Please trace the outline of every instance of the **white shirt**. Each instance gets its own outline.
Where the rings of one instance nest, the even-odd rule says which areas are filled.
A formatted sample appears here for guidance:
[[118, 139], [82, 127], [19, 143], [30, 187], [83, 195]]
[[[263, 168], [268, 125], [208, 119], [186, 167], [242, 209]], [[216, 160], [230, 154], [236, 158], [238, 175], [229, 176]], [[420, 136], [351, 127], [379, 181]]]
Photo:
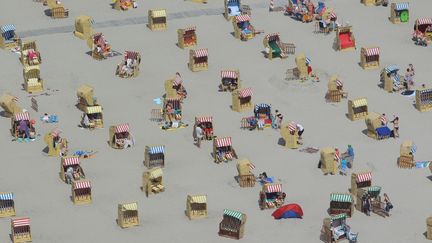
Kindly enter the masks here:
[[69, 174], [73, 175], [74, 171], [73, 167], [68, 167], [66, 171], [67, 174]]
[[196, 126], [195, 130], [197, 138], [198, 137], [199, 138], [203, 137], [203, 131], [201, 127], [197, 126]]
[[304, 128], [301, 124], [297, 124], [296, 126], [299, 131], [303, 131], [304, 129]]

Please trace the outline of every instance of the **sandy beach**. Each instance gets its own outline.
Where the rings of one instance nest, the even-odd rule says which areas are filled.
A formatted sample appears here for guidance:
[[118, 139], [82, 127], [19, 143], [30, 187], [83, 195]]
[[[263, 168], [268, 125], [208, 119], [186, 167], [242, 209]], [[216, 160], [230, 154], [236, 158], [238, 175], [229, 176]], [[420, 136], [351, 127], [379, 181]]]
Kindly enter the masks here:
[[[425, 242], [426, 218], [432, 215], [430, 208], [431, 174], [428, 168], [407, 170], [396, 167], [400, 144], [405, 140], [413, 140], [417, 146], [416, 161], [432, 160], [430, 145], [432, 112], [420, 113], [413, 105], [414, 99], [386, 92], [378, 86], [381, 69], [391, 64], [399, 65], [402, 75], [410, 62], [416, 67], [415, 84], [430, 87], [432, 48], [415, 46], [411, 39], [415, 18], [430, 17], [431, 2], [410, 0], [410, 20], [408, 24], [394, 25], [388, 19], [391, 7], [366, 7], [358, 1], [326, 0], [326, 5], [334, 8], [341, 22], [348, 22], [352, 25], [357, 44], [356, 51], [338, 52], [331, 47], [336, 34], [325, 35], [312, 33], [316, 24], [298, 22], [280, 12], [268, 12], [267, 2], [252, 0], [241, 2], [252, 6], [251, 24], [266, 32], [245, 43], [232, 37], [233, 25], [220, 14], [210, 14], [223, 8], [223, 0], [209, 0], [208, 5], [179, 0], [139, 1], [139, 8], [123, 12], [111, 9], [108, 0], [62, 0], [63, 4], [70, 10], [69, 18], [56, 20], [44, 15], [45, 8], [41, 3], [19, 0], [0, 4], [0, 25], [7, 23], [14, 24], [18, 32], [27, 35], [23, 40], [35, 40], [42, 56], [41, 73], [46, 89], [51, 89], [50, 96], [37, 96], [39, 112], [32, 111], [29, 94], [22, 90], [22, 66], [16, 54], [6, 50], [0, 51], [0, 94], [8, 92], [18, 97], [21, 107], [27, 109], [36, 123], [39, 139], [30, 143], [13, 142], [10, 134], [11, 120], [0, 116], [0, 146], [2, 153], [0, 173], [0, 192], [14, 192], [17, 217], [30, 217], [33, 242], [49, 243], [98, 242], [228, 242], [232, 240], [218, 236], [218, 229], [224, 209], [233, 209], [248, 214], [243, 242], [319, 242], [323, 218], [328, 217], [329, 197], [331, 192], [349, 192], [351, 172], [372, 171], [372, 185], [380, 186], [390, 197], [394, 206], [390, 217], [382, 218], [373, 214], [369, 217], [356, 210], [348, 222], [354, 232], [359, 232], [359, 242], [378, 243], [382, 242], [403, 243]], [[243, 86], [253, 89], [252, 103], [269, 103], [284, 115], [284, 121], [297, 121], [305, 127], [303, 147], [339, 147], [343, 152], [348, 144], [353, 145], [356, 153], [353, 169], [349, 170], [348, 176], [324, 176], [318, 167], [319, 153], [307, 154], [278, 145], [279, 130], [249, 131], [240, 129], [240, 118], [253, 115], [252, 110], [240, 114], [231, 110], [231, 93], [217, 92], [222, 69], [239, 69]], [[200, 149], [193, 145], [193, 124], [195, 116], [213, 116], [215, 133], [219, 137], [230, 136], [239, 158], [248, 158], [256, 166], [255, 175], [264, 171], [282, 184], [287, 203], [298, 203], [304, 210], [304, 219], [273, 220], [272, 210], [260, 210], [258, 204], [260, 186], [241, 189], [234, 178], [237, 174], [236, 161], [219, 164], [213, 163], [211, 142], [205, 140]], [[93, 29], [102, 32], [114, 50], [122, 53], [127, 50], [141, 52], [140, 76], [132, 79], [122, 79], [114, 75], [117, 64], [122, 61], [122, 55], [97, 62], [87, 54], [90, 50], [85, 41], [76, 38], [72, 33], [35, 34], [34, 30], [73, 26], [75, 17], [83, 14], [92, 16], [96, 25], [123, 20], [128, 24]], [[59, 127], [69, 142], [70, 151], [83, 150], [99, 151], [94, 158], [80, 161], [87, 177], [92, 183], [93, 204], [76, 206], [70, 201], [71, 187], [59, 179], [60, 158], [48, 157], [41, 151], [46, 147], [42, 137], [54, 127]], [[351, 98], [364, 97], [368, 99], [369, 111], [400, 117], [400, 138], [377, 141], [362, 133], [366, 126], [363, 120], [353, 122], [346, 118], [347, 100], [337, 103], [325, 103], [328, 77], [338, 74]], [[183, 120], [189, 127], [175, 131], [163, 131], [150, 118], [150, 109], [161, 108], [152, 101], [164, 94], [164, 81], [174, 76], [175, 72], [181, 72], [188, 95], [183, 104]], [[296, 66], [293, 58], [268, 60], [262, 55], [264, 35], [279, 31], [282, 41], [296, 44], [296, 54], [303, 53], [311, 59], [314, 70], [321, 78], [321, 82], [285, 81], [285, 70]], [[165, 192], [147, 198], [140, 188], [143, 174], [144, 146], [154, 144], [166, 145], [166, 159], [164, 174]], [[82, 83], [95, 87], [95, 95], [103, 108], [105, 128], [90, 131], [78, 128], [82, 112], [75, 107], [77, 89]], [[195, 73], [188, 70], [189, 50], [177, 48], [177, 29], [189, 26], [197, 26], [198, 48], [209, 48], [209, 70]], [[154, 8], [164, 8], [171, 14], [208, 9], [209, 14], [195, 17], [169, 17], [167, 30], [153, 33], [143, 23], [129, 24], [134, 17], [138, 22], [146, 19], [147, 11]], [[137, 144], [126, 150], [115, 150], [108, 146], [108, 127], [128, 122]], [[207, 194], [209, 218], [190, 221], [184, 214], [187, 194]], [[116, 223], [118, 203], [138, 202], [140, 226], [122, 230]], [[381, 50], [381, 68], [367, 71], [359, 67], [360, 47], [379, 46]], [[0, 242], [10, 242], [10, 218], [0, 218]], [[59, 124], [43, 124], [38, 118], [46, 113], [59, 115]], [[286, 2], [275, 2], [277, 6]]]

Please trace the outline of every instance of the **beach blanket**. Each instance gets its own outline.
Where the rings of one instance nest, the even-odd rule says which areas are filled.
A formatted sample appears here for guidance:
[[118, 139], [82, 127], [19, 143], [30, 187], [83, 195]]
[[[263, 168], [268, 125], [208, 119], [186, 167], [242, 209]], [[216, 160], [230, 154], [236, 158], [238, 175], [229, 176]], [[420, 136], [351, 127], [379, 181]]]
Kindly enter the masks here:
[[[58, 117], [57, 115], [51, 115], [50, 114], [49, 119], [47, 123], [57, 123], [59, 122]], [[42, 117], [41, 115], [40, 120], [43, 121], [43, 116]]]
[[157, 98], [153, 99], [153, 102], [158, 105], [161, 105], [162, 103], [162, 98], [158, 97], [160, 98]]
[[416, 168], [425, 168], [429, 167], [429, 166], [431, 162], [432, 161], [422, 161], [420, 162], [416, 162], [415, 165]]
[[81, 158], [90, 158], [94, 157], [97, 152], [98, 151], [92, 151], [94, 150], [89, 151], [83, 150], [78, 150], [73, 153], [74, 156], [77, 156]]

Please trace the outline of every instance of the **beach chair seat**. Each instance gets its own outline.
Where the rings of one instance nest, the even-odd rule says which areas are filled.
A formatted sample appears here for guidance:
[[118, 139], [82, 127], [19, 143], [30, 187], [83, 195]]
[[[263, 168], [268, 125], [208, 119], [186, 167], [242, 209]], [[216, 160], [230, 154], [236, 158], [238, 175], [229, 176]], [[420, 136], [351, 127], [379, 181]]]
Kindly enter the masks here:
[[280, 56], [281, 52], [281, 50], [277, 44], [276, 42], [272, 41], [273, 42], [269, 42], [269, 46], [271, 47], [273, 56]]
[[355, 47], [355, 40], [351, 37], [350, 33], [341, 33], [339, 36], [341, 48], [342, 49], [353, 47]]
[[161, 192], [164, 191], [165, 187], [162, 185], [160, 184], [156, 186]]
[[158, 187], [154, 186], [151, 187], [152, 192], [159, 193], [160, 191], [160, 189]]

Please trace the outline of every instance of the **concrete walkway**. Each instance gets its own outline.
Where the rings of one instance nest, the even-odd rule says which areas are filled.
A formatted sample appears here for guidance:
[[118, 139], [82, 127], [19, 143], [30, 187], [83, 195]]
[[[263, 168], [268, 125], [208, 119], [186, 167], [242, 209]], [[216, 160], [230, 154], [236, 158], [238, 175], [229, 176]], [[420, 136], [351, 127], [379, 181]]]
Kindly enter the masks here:
[[[169, 13], [167, 16], [167, 20], [190, 18], [190, 17], [209, 16], [222, 15], [224, 8], [212, 8], [208, 9], [202, 9], [185, 11], [173, 13]], [[93, 26], [94, 29], [108, 28], [111, 27], [132, 25], [143, 24], [147, 24], [148, 20], [148, 15], [143, 16], [123, 19], [117, 20], [109, 20], [100, 22], [96, 22]], [[65, 33], [70, 33], [74, 31], [74, 25], [69, 25], [67, 26], [63, 26], [46, 28], [36, 29], [28, 31], [18, 32], [18, 36], [23, 38], [46, 35]], [[270, 4], [264, 3], [250, 5], [252, 10], [257, 9], [268, 8]], [[275, 3], [276, 6], [282, 6], [286, 5], [286, 1], [277, 0]]]

